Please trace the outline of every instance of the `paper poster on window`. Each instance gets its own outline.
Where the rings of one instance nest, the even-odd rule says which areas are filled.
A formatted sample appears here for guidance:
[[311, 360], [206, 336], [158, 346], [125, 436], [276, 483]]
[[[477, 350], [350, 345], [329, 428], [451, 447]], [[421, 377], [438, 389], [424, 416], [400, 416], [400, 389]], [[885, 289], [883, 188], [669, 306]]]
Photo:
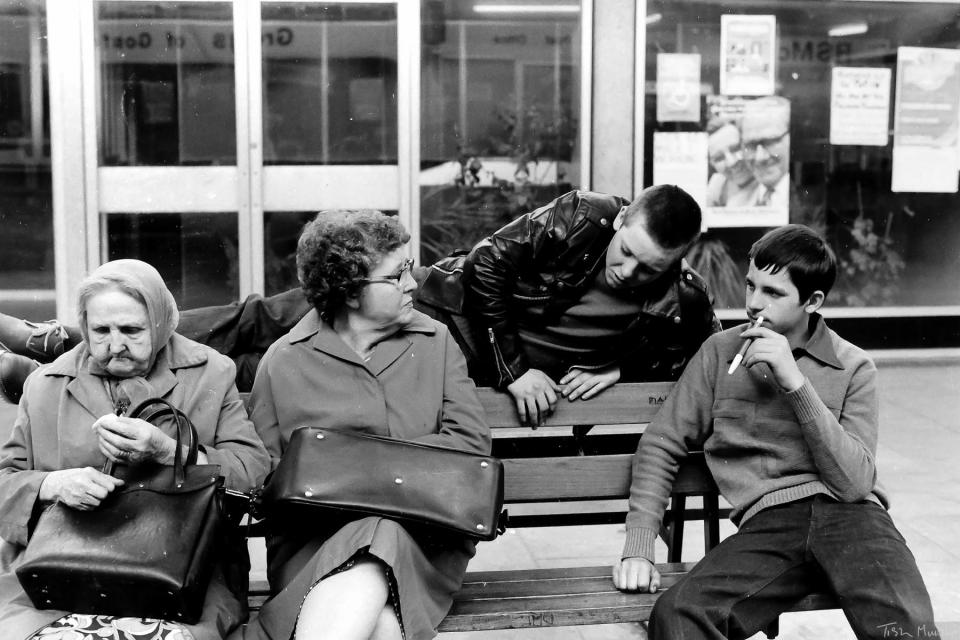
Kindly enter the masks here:
[[954, 193], [958, 192], [958, 175], [960, 151], [958, 147], [958, 127], [960, 117], [960, 50], [910, 47], [899, 47], [898, 52], [896, 100], [894, 114], [894, 140], [891, 190], [897, 192], [931, 192]]
[[775, 66], [777, 50], [776, 41], [776, 17], [771, 15], [721, 15], [720, 93], [724, 95], [747, 95], [751, 96], [772, 95], [775, 90]]
[[831, 94], [830, 143], [836, 145], [886, 146], [888, 140], [888, 132], [891, 74], [890, 68], [868, 67], [834, 67], [832, 71]]
[[759, 98], [708, 96], [706, 121], [708, 172], [704, 217], [706, 227], [724, 227], [777, 226], [788, 222], [791, 186], [789, 173], [790, 163], [790, 101], [780, 96], [765, 96]]
[[707, 145], [707, 134], [700, 132], [654, 132], [653, 163], [653, 184], [674, 184], [688, 192], [702, 207], [705, 199], [705, 190], [707, 179], [706, 149]]
[[657, 54], [657, 73], [656, 84], [657, 106], [657, 121], [662, 122], [678, 121], [689, 122], [700, 122], [700, 68], [701, 58], [700, 54], [673, 54]]

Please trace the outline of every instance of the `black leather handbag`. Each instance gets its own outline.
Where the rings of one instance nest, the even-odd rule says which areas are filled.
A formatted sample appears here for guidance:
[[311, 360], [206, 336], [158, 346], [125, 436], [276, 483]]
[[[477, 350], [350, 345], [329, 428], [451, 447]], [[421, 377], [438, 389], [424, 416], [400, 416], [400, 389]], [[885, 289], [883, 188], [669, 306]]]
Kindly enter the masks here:
[[268, 516], [273, 512], [290, 513], [290, 509], [305, 509], [304, 514], [331, 512], [381, 516], [421, 525], [427, 525], [475, 539], [492, 540], [502, 531], [503, 463], [496, 458], [439, 446], [362, 433], [302, 426], [295, 430], [277, 468], [268, 480], [261, 497], [261, 511]]
[[[115, 469], [104, 467], [126, 483], [112, 492], [95, 510], [80, 511], [55, 502], [41, 513], [16, 573], [31, 602], [39, 609], [58, 609], [72, 612], [155, 618], [192, 624], [199, 619], [213, 564], [213, 551], [221, 521], [222, 480], [219, 465], [196, 465], [197, 433], [187, 417], [164, 399], [151, 399], [137, 406], [129, 415], [155, 423], [171, 419], [177, 423], [177, 445], [174, 467], [148, 463], [133, 466], [119, 465]], [[189, 451], [186, 462], [182, 459], [181, 443], [188, 443]]]

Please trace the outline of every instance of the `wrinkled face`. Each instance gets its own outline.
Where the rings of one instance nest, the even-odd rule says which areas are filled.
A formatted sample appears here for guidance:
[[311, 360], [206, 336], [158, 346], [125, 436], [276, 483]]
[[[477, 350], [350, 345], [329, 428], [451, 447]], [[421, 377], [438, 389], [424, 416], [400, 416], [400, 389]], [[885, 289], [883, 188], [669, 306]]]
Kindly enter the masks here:
[[152, 365], [152, 340], [147, 309], [141, 302], [125, 293], [114, 289], [108, 289], [95, 294], [88, 300], [86, 308], [87, 320], [87, 339], [92, 357], [102, 368], [115, 377], [124, 378], [146, 375]]
[[745, 157], [748, 161], [757, 180], [772, 189], [789, 170], [789, 150], [790, 146], [789, 123], [789, 112], [780, 109], [745, 111], [741, 127], [741, 139]]
[[722, 126], [711, 134], [708, 139], [708, 155], [710, 163], [714, 170], [724, 175], [738, 187], [744, 187], [754, 179], [750, 166], [745, 160], [742, 151], [740, 133], [738, 129], [734, 124], [730, 123]]
[[629, 222], [624, 222], [625, 208], [619, 212], [614, 225], [617, 229], [608, 246], [604, 274], [607, 285], [614, 289], [626, 289], [651, 282], [661, 275], [682, 258], [687, 247], [672, 249], [662, 248], [647, 232], [642, 211], [633, 216]]
[[792, 281], [786, 267], [774, 274], [769, 269], [759, 270], [751, 259], [746, 281], [746, 311], [751, 322], [761, 313], [764, 318], [763, 326], [786, 336], [793, 344], [806, 334], [810, 315], [806, 311], [807, 300], [800, 300], [798, 290]]
[[413, 309], [413, 292], [417, 289], [418, 285], [411, 272], [412, 262], [408, 261], [402, 247], [388, 254], [372, 269], [358, 298], [359, 304], [356, 311], [366, 319], [381, 327], [399, 326], [410, 320]]

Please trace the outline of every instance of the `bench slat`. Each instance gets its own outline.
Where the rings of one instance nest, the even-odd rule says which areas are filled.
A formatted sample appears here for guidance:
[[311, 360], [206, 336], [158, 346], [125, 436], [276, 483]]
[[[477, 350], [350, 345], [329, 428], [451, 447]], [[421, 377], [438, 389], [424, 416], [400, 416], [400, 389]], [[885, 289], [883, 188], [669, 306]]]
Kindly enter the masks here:
[[[559, 401], [554, 412], [546, 418], [545, 426], [555, 426], [646, 423], [654, 416], [674, 384], [670, 382], [652, 382], [648, 383], [622, 383], [606, 389], [601, 396], [591, 400], [570, 402], [564, 399]], [[485, 386], [478, 389], [478, 395], [486, 413], [491, 429], [520, 427], [515, 403], [510, 395]]]
[[[607, 499], [628, 497], [631, 480], [632, 453], [614, 455], [504, 459], [504, 495], [506, 503], [585, 499]], [[716, 486], [707, 467], [702, 453], [697, 452], [690, 455], [681, 466], [673, 487], [673, 493], [692, 494], [716, 491]]]

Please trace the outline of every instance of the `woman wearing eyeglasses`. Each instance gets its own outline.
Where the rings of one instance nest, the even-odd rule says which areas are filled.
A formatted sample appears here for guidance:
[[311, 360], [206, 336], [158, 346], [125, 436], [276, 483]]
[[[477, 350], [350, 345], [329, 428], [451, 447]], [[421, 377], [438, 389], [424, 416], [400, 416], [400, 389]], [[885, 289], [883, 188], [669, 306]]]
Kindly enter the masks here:
[[[324, 211], [304, 229], [297, 248], [297, 275], [313, 309], [285, 336], [271, 346], [261, 361], [251, 395], [251, 417], [276, 466], [294, 429], [302, 425], [360, 431], [488, 454], [492, 441], [464, 359], [445, 326], [414, 310], [412, 295], [417, 287], [404, 249], [410, 237], [395, 218], [376, 211]], [[468, 540], [423, 529], [414, 530], [380, 517], [346, 516], [338, 520], [273, 522], [268, 544], [268, 575], [274, 596], [242, 633], [244, 638], [403, 638], [414, 640], [433, 637], [459, 586], [475, 545]]]

